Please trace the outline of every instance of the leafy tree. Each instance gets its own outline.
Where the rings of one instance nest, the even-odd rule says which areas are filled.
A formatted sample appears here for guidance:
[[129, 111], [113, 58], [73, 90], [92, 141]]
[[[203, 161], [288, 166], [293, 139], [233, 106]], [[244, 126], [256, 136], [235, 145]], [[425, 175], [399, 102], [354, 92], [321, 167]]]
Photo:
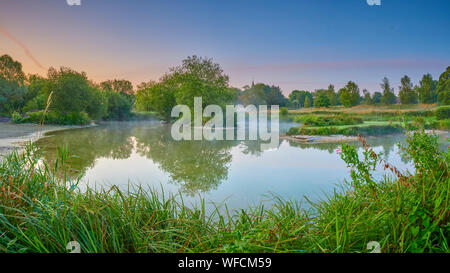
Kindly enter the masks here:
[[372, 97], [372, 103], [375, 104], [380, 104], [382, 100], [382, 96], [383, 96], [381, 92], [374, 92], [373, 96]]
[[310, 92], [302, 90], [301, 91], [297, 90], [295, 90], [291, 92], [289, 96], [289, 100], [293, 106], [294, 105], [297, 109], [298, 108], [304, 107], [305, 101], [305, 100], [308, 96], [311, 102], [312, 100], [313, 95]]
[[345, 107], [349, 107], [354, 106], [359, 104], [360, 98], [360, 91], [358, 86], [354, 82], [350, 81], [349, 81], [346, 86], [342, 89], [340, 91], [341, 94], [340, 99], [341, 104], [345, 106]]
[[4, 80], [16, 83], [21, 88], [24, 84], [25, 78], [26, 78], [24, 73], [22, 69], [22, 65], [19, 61], [15, 61], [8, 55], [2, 55], [0, 58], [0, 78], [4, 79]]
[[332, 106], [334, 106], [338, 104], [337, 94], [336, 96], [334, 85], [330, 84], [327, 90], [327, 95], [329, 99], [331, 107]]
[[24, 84], [25, 76], [22, 70], [22, 65], [19, 61], [15, 61], [8, 55], [4, 55], [0, 57], [0, 113], [6, 113], [19, 110], [24, 105], [25, 101], [25, 97], [27, 90], [26, 86]]
[[395, 104], [396, 100], [396, 97], [394, 93], [394, 89], [390, 87], [390, 83], [387, 77], [384, 77], [380, 86], [383, 92], [382, 99], [381, 97], [381, 102], [386, 105]]
[[115, 92], [120, 94], [127, 98], [130, 102], [130, 103], [134, 104], [135, 102], [135, 95], [132, 83], [130, 81], [121, 79], [123, 80], [113, 79], [115, 80], [111, 80], [105, 81], [100, 83], [100, 87], [103, 91], [108, 92]]
[[420, 102], [422, 103], [429, 104], [435, 103], [437, 100], [437, 86], [438, 82], [434, 80], [433, 79], [430, 73], [425, 75], [423, 75], [422, 79], [418, 88], [417, 89], [418, 94]]
[[410, 78], [406, 75], [401, 79], [401, 85], [399, 88], [399, 94], [400, 102], [403, 104], [413, 104], [417, 103], [417, 94], [413, 87], [413, 85]]
[[[138, 104], [146, 105], [148, 108], [160, 114], [163, 119], [167, 121], [171, 119], [171, 113], [172, 109], [176, 104], [176, 100], [175, 95], [172, 88], [164, 82], [160, 82], [155, 84], [151, 87], [144, 90], [140, 92], [138, 92], [137, 101]], [[144, 99], [139, 94], [144, 93], [146, 94], [145, 101], [141, 101]]]
[[437, 87], [438, 101], [441, 104], [445, 105], [449, 105], [450, 103], [450, 66], [446, 68], [448, 69], [444, 72], [440, 75]]
[[329, 107], [330, 105], [330, 100], [328, 90], [322, 89], [318, 89], [317, 91], [316, 89], [314, 100], [314, 107]]
[[20, 86], [15, 82], [6, 80], [0, 77], [0, 113], [9, 113], [14, 111], [18, 111], [23, 105], [25, 100], [24, 99], [26, 92], [26, 86]]
[[53, 93], [52, 98], [51, 109], [60, 113], [64, 114], [72, 112], [80, 112], [85, 111], [88, 104], [87, 98], [89, 97], [91, 89], [85, 73], [83, 72], [80, 73], [69, 68], [61, 67], [59, 71], [51, 67], [48, 72], [48, 77], [50, 81], [50, 89]]
[[365, 90], [364, 88], [363, 93], [363, 97], [364, 95], [363, 100], [364, 104], [369, 105], [373, 104], [372, 97], [371, 99], [371, 95], [366, 88]]
[[242, 100], [245, 105], [251, 104], [256, 105], [263, 105], [261, 104], [273, 105], [286, 106], [287, 100], [282, 93], [279, 87], [275, 86], [270, 86], [262, 83], [252, 84], [252, 87], [246, 87], [243, 92]]
[[107, 114], [106, 119], [115, 120], [124, 120], [128, 119], [131, 113], [131, 109], [132, 105], [127, 97], [122, 94], [115, 92], [107, 91], [104, 93], [107, 99]]
[[182, 61], [182, 65], [171, 69], [170, 72], [163, 76], [162, 81], [168, 86], [173, 89], [176, 104], [181, 104], [186, 105], [192, 108], [194, 101], [194, 97], [202, 97], [203, 106], [214, 104], [221, 106], [225, 106], [226, 104], [230, 103], [233, 95], [230, 91], [229, 86], [229, 78], [223, 71], [219, 64], [213, 62], [212, 59], [199, 57], [194, 55]]
[[305, 99], [304, 106], [306, 108], [310, 108], [312, 104], [311, 101], [310, 97], [306, 97]]
[[25, 96], [26, 104], [22, 109], [22, 112], [26, 112], [34, 110], [41, 110], [45, 108], [50, 91], [49, 89], [50, 83], [48, 79], [38, 75], [28, 75], [28, 85], [27, 92]]

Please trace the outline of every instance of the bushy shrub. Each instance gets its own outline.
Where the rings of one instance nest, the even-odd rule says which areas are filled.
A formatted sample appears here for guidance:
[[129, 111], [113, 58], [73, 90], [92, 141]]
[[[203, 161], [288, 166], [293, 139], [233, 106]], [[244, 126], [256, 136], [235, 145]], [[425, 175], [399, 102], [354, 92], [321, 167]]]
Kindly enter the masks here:
[[327, 126], [314, 128], [310, 128], [306, 126], [302, 127], [294, 127], [289, 129], [286, 135], [316, 135], [323, 136], [336, 135], [355, 136], [359, 135], [364, 136], [373, 136], [399, 133], [403, 132], [403, 128], [401, 126], [391, 125], [373, 125], [371, 126], [366, 126], [362, 127], [360, 126], [356, 126], [340, 128], [331, 126]]
[[442, 106], [437, 109], [435, 113], [436, 114], [436, 118], [439, 120], [449, 119], [450, 117], [450, 106]]
[[363, 119], [361, 117], [346, 115], [327, 115], [323, 116], [313, 115], [307, 115], [303, 116], [298, 116], [294, 118], [294, 122], [300, 122], [308, 126], [335, 126], [350, 125], [354, 125], [363, 123]]
[[17, 112], [13, 112], [11, 116], [13, 122], [16, 123], [21, 123], [23, 118], [21, 114]]
[[[86, 125], [90, 123], [90, 120], [87, 114], [83, 112], [73, 112], [65, 114], [59, 114], [61, 113], [51, 111], [46, 114], [44, 120], [44, 124], [48, 124], [71, 125]], [[34, 112], [28, 113], [28, 116], [24, 117], [21, 121], [21, 123], [41, 123], [43, 115], [43, 110], [38, 112]]]
[[131, 115], [131, 111], [132, 105], [130, 101], [123, 95], [119, 93], [107, 91], [106, 93], [108, 109], [106, 119], [113, 120], [124, 120], [128, 119]]
[[284, 116], [288, 115], [288, 109], [285, 107], [281, 107], [280, 110], [280, 115], [283, 116]]

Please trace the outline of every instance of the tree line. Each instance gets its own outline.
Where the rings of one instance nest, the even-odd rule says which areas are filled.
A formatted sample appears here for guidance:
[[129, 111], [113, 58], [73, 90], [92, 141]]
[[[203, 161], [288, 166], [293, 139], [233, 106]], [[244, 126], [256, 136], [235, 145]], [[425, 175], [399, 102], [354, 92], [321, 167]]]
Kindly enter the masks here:
[[[98, 84], [88, 79], [86, 73], [76, 71], [70, 68], [64, 67], [58, 69], [49, 68], [46, 78], [36, 74], [27, 75], [23, 72], [21, 63], [12, 59], [9, 55], [2, 55], [0, 59], [0, 115], [14, 116], [17, 121], [24, 120], [32, 122], [39, 122], [44, 116], [43, 110], [48, 110], [48, 117], [52, 118], [50, 123], [62, 123], [66, 124], [87, 123], [92, 119], [99, 120], [122, 120], [130, 117], [135, 98], [133, 87], [130, 81], [124, 80], [108, 80]], [[33, 120], [27, 117], [34, 117]]]
[[295, 90], [290, 93], [289, 98], [289, 106], [293, 108], [326, 107], [341, 105], [345, 107], [350, 107], [362, 104], [369, 105], [376, 105], [381, 104], [386, 105], [390, 105], [398, 103], [405, 104], [418, 104], [416, 103], [431, 104], [438, 103], [442, 105], [450, 105], [450, 66], [440, 75], [439, 80], [434, 80], [430, 74], [424, 74], [418, 85], [414, 85], [411, 80], [407, 75], [401, 78], [401, 84], [398, 89], [398, 95], [395, 94], [394, 90], [391, 86], [389, 79], [385, 77], [380, 84], [381, 92], [377, 91], [372, 94], [364, 88], [361, 93], [357, 84], [351, 80], [345, 86], [336, 92], [334, 86], [330, 84], [327, 89], [318, 89], [313, 92], [302, 90]]
[[326, 89], [318, 89], [313, 92], [302, 90], [294, 90], [286, 98], [279, 87], [262, 83], [247, 85], [241, 89], [230, 86], [229, 77], [225, 74], [220, 65], [209, 58], [191, 56], [182, 61], [181, 65], [171, 68], [157, 81], [142, 82], [134, 88], [130, 81], [122, 79], [109, 80], [98, 83], [89, 80], [86, 74], [66, 67], [49, 69], [46, 78], [39, 75], [25, 75], [20, 62], [14, 60], [8, 55], [2, 55], [0, 59], [0, 115], [12, 116], [14, 120], [38, 122], [45, 113], [56, 123], [84, 123], [90, 120], [124, 120], [130, 118], [132, 110], [157, 112], [163, 120], [171, 120], [171, 109], [176, 105], [186, 105], [193, 108], [193, 97], [202, 96], [203, 106], [215, 104], [223, 107], [228, 104], [276, 105], [297, 108], [342, 106], [349, 107], [361, 104], [371, 105], [380, 104], [388, 105], [398, 103], [407, 104], [422, 103], [431, 104], [437, 102], [444, 105], [450, 104], [450, 67], [435, 81], [430, 74], [424, 75], [418, 85], [414, 85], [408, 75], [402, 78], [397, 96], [388, 79], [384, 78], [380, 84], [381, 92], [370, 93], [365, 89], [361, 92], [357, 84], [351, 80], [342, 88], [337, 91], [331, 83]]

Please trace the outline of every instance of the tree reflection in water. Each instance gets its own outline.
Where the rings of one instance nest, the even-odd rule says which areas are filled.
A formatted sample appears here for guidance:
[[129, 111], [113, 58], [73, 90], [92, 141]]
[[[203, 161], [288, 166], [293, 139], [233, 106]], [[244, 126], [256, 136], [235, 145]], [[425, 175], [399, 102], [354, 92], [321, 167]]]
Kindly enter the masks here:
[[[44, 157], [50, 164], [54, 162], [57, 155], [57, 148], [67, 145], [71, 154], [78, 156], [68, 160], [69, 174], [74, 178], [95, 166], [97, 160], [101, 158], [116, 159], [129, 159], [133, 154], [150, 159], [165, 173], [171, 182], [179, 186], [182, 192], [189, 195], [215, 190], [223, 181], [227, 180], [232, 158], [231, 149], [237, 147], [242, 154], [251, 155], [259, 157], [265, 152], [261, 150], [261, 142], [257, 141], [174, 141], [170, 134], [170, 125], [162, 125], [156, 121], [154, 122], [123, 122], [107, 123], [97, 127], [75, 130], [60, 131], [51, 133], [45, 138], [38, 141], [36, 145], [45, 150]], [[375, 147], [380, 147], [386, 159], [394, 150], [396, 145], [403, 140], [403, 135], [386, 137], [369, 138], [368, 143]], [[327, 150], [330, 154], [334, 153], [339, 143], [305, 144], [290, 142], [290, 146], [304, 149]], [[407, 159], [402, 156], [401, 160], [406, 163]], [[354, 145], [361, 146], [357, 141]]]

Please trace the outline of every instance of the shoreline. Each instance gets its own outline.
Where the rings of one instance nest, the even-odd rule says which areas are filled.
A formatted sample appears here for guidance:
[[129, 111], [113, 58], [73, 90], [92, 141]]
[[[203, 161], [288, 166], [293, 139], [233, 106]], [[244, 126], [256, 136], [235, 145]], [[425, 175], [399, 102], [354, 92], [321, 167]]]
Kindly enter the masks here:
[[93, 127], [99, 125], [93, 124], [84, 126], [68, 125], [48, 125], [30, 124], [32, 123], [24, 124], [17, 124], [6, 122], [0, 122], [0, 156], [6, 155], [17, 149], [23, 148], [23, 144], [30, 141], [33, 142], [45, 137], [47, 133], [52, 132], [64, 130], [79, 129]]
[[[308, 144], [332, 143], [359, 141], [358, 140], [358, 136], [332, 135], [290, 135], [284, 135], [279, 137], [282, 139], [299, 143]], [[423, 131], [428, 134], [433, 134], [440, 135], [449, 133], [449, 131], [443, 130], [432, 129]], [[369, 137], [383, 137], [383, 134], [378, 136], [366, 136]], [[392, 135], [388, 134], [386, 135]]]

